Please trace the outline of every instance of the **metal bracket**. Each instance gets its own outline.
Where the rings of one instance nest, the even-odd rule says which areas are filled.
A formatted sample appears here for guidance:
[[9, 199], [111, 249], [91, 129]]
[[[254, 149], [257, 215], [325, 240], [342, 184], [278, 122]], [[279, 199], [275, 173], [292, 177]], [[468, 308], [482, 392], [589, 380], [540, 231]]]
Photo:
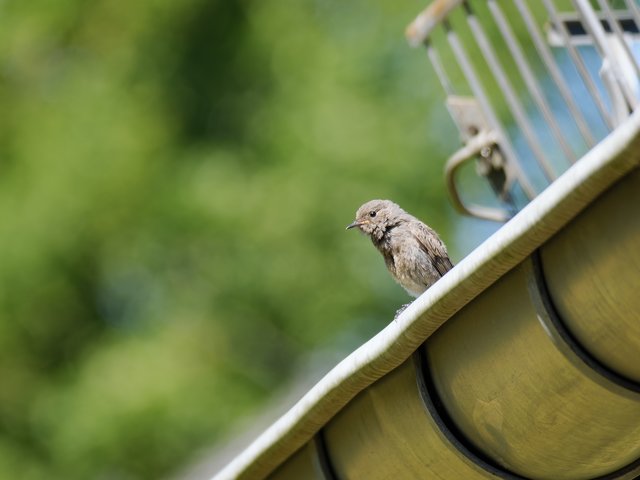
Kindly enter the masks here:
[[507, 221], [512, 215], [509, 210], [469, 203], [465, 203], [459, 195], [456, 180], [456, 175], [461, 166], [471, 160], [476, 160], [476, 172], [487, 179], [494, 191], [502, 201], [511, 203], [509, 190], [515, 176], [513, 171], [509, 168], [507, 160], [499, 149], [499, 135], [490, 129], [479, 104], [474, 98], [450, 95], [447, 99], [447, 107], [460, 132], [461, 139], [465, 145], [453, 154], [447, 161], [445, 168], [445, 174], [446, 184], [454, 207], [463, 213], [480, 218], [501, 222]]

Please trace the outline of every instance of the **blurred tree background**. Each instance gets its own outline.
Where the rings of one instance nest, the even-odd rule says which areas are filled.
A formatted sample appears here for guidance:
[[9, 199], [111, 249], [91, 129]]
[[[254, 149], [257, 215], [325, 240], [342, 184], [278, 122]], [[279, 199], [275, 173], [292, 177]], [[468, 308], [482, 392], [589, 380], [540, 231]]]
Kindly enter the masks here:
[[311, 0], [144, 0], [124, 3], [111, 0], [0, 1], [0, 266], [0, 479], [150, 479], [171, 475], [189, 463], [198, 450], [221, 441], [237, 419], [254, 412], [290, 379], [301, 359], [317, 348], [350, 350], [385, 326], [407, 296], [389, 277], [381, 259], [365, 237], [343, 230], [360, 204], [372, 198], [391, 198], [438, 230], [458, 260], [460, 249], [453, 237], [453, 215], [443, 192], [442, 165], [457, 138], [442, 104], [442, 94], [423, 52], [407, 47], [402, 30], [426, 2]]

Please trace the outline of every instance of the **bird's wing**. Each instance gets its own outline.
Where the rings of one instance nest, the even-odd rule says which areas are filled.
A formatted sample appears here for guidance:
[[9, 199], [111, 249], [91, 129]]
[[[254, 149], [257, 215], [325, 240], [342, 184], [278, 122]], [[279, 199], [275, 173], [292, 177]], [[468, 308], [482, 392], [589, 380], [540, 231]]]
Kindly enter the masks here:
[[414, 237], [420, 245], [422, 250], [431, 258], [436, 269], [441, 276], [442, 276], [451, 269], [453, 265], [447, 253], [446, 248], [435, 232], [425, 225], [420, 223], [418, 228], [411, 229]]

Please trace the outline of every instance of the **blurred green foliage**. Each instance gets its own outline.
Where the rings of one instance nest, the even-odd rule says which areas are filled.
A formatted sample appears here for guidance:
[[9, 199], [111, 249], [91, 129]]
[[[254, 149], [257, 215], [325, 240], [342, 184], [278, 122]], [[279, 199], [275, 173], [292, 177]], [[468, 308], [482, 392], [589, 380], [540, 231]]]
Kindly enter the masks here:
[[108, 0], [6, 0], [0, 3], [0, 374], [0, 478], [131, 479], [157, 478], [180, 469], [198, 449], [219, 441], [239, 417], [255, 411], [287, 379], [306, 352], [331, 345], [352, 348], [385, 325], [406, 296], [388, 277], [381, 259], [364, 237], [343, 230], [361, 203], [372, 198], [391, 198], [435, 227], [450, 244], [449, 208], [444, 197], [441, 168], [453, 129], [441, 103], [442, 95], [422, 51], [409, 49], [401, 32], [425, 2], [310, 0], [143, 0], [125, 3]]

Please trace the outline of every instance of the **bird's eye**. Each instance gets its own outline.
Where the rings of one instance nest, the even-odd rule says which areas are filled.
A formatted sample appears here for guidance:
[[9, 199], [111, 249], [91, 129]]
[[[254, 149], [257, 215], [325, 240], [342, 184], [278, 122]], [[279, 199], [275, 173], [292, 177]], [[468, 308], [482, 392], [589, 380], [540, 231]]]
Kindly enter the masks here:
[[371, 211], [369, 214], [372, 218], [376, 216], [376, 211]]

